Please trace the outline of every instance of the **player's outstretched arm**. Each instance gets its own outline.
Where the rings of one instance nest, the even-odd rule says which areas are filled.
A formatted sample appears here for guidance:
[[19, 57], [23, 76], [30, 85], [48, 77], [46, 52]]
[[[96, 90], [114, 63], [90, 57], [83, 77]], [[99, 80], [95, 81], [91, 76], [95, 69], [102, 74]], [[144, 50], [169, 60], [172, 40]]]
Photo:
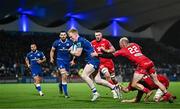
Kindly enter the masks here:
[[99, 54], [96, 52], [95, 52], [91, 53], [92, 58], [93, 57], [97, 57], [108, 58], [112, 59], [110, 58], [114, 58], [114, 57], [113, 53], [109, 53]]
[[103, 54], [98, 54], [98, 57], [107, 58], [112, 58], [116, 57], [112, 54], [114, 53], [107, 53]]
[[135, 103], [136, 102], [136, 98], [135, 98], [128, 100], [126, 99], [121, 101], [121, 102], [126, 103]]
[[127, 100], [127, 99], [121, 101], [121, 102], [128, 103], [136, 103], [140, 102], [141, 99], [143, 95], [143, 92], [142, 91], [138, 91], [138, 93], [136, 97], [132, 99]]
[[101, 50], [105, 52], [106, 53], [111, 53], [115, 52], [115, 48], [112, 46], [108, 49], [103, 48], [105, 47], [101, 47]]

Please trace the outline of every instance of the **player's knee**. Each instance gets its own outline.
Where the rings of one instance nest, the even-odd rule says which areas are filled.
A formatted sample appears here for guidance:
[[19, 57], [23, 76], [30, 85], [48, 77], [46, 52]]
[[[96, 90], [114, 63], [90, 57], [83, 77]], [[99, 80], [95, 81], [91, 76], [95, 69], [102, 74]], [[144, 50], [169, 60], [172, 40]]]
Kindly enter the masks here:
[[84, 79], [88, 76], [84, 73], [82, 73], [81, 77]]
[[95, 76], [95, 81], [97, 84], [101, 84], [101, 79], [96, 77]]
[[41, 81], [37, 80], [36, 79], [35, 84], [40, 84], [40, 82]]
[[62, 76], [62, 81], [67, 81], [67, 76]]
[[131, 86], [131, 87], [135, 88], [136, 87], [136, 83], [132, 83]]
[[37, 75], [35, 78], [34, 76], [34, 80], [36, 84], [39, 84], [40, 83], [40, 79]]
[[62, 82], [67, 83], [67, 79], [63, 79]]

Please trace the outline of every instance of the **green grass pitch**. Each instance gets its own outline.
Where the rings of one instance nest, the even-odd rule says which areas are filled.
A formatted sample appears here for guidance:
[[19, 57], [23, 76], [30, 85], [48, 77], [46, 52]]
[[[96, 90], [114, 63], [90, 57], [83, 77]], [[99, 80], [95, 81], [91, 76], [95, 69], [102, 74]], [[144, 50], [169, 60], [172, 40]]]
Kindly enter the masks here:
[[[114, 99], [113, 100], [112, 95], [109, 89], [98, 85], [97, 88], [101, 96], [97, 101], [93, 102], [90, 101], [91, 96], [91, 92], [88, 87], [87, 84], [83, 83], [70, 83], [68, 87], [71, 98], [66, 99], [62, 95], [58, 93], [58, 88], [56, 83], [50, 84], [42, 84], [42, 88], [44, 93], [45, 93], [45, 96], [39, 96], [36, 90], [35, 89], [33, 84], [0, 84], [0, 108], [40, 108], [44, 109], [53, 108], [134, 108], [132, 109], [141, 108], [141, 109], [148, 108], [154, 108], [158, 109], [163, 108], [161, 109], [172, 108], [178, 108], [180, 109], [180, 82], [171, 82], [170, 85], [169, 91], [171, 91], [175, 96], [176, 94], [177, 98], [174, 103], [171, 104], [167, 102], [159, 103], [152, 103], [154, 102], [145, 103], [142, 101], [139, 103], [121, 103], [120, 100]], [[125, 99], [129, 99], [136, 95], [136, 92], [132, 92], [127, 94], [123, 94], [123, 98]]]

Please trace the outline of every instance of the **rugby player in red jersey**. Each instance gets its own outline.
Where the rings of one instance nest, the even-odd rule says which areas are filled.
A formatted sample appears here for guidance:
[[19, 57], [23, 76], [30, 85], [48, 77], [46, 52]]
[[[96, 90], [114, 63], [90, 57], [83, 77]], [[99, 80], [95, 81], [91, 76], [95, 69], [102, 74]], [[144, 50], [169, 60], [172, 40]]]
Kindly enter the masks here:
[[143, 84], [138, 83], [143, 77], [145, 75], [150, 75], [153, 80], [153, 81], [159, 88], [163, 93], [163, 96], [166, 97], [169, 102], [172, 102], [173, 98], [171, 94], [169, 92], [168, 93], [166, 88], [162, 83], [161, 84], [157, 78], [157, 75], [154, 66], [154, 64], [149, 58], [142, 54], [141, 49], [141, 48], [138, 44], [134, 43], [129, 43], [129, 42], [128, 38], [124, 37], [120, 39], [119, 44], [121, 48], [121, 49], [115, 52], [116, 53], [101, 54], [93, 53], [90, 55], [95, 56], [107, 58], [111, 58], [115, 57], [122, 56], [127, 58], [137, 66], [133, 76], [132, 82], [131, 86], [145, 93], [146, 93], [145, 99], [148, 99], [149, 97], [152, 93], [152, 91], [142, 85]]
[[[104, 76], [108, 82], [114, 85], [116, 85], [117, 88], [119, 88], [118, 82], [116, 81], [115, 76], [114, 63], [112, 59], [102, 58], [100, 56], [99, 60], [100, 58], [100, 63], [99, 70]], [[104, 38], [103, 37], [101, 32], [100, 31], [96, 31], [95, 34], [95, 38], [91, 43], [95, 50], [98, 54], [108, 53], [112, 53], [115, 52], [115, 49], [111, 43], [111, 42]], [[118, 98], [118, 96], [115, 96], [117, 94], [114, 94], [114, 99], [115, 98]]]
[[[138, 82], [143, 85], [149, 89], [152, 90], [156, 90], [156, 92], [153, 98], [155, 102], [156, 100], [156, 102], [163, 101], [167, 101], [167, 100], [166, 96], [164, 99], [163, 94], [163, 93], [159, 88], [153, 81], [149, 75], [146, 75], [142, 78], [143, 79]], [[167, 77], [163, 75], [159, 74], [158, 73], [157, 77], [160, 82], [166, 87], [167, 90], [169, 86], [169, 81]], [[132, 102], [130, 103], [136, 102], [140, 102], [141, 99], [144, 93], [145, 92], [139, 91], [138, 91], [137, 96], [135, 98], [128, 100], [123, 100], [120, 102]], [[138, 89], [136, 89], [131, 86], [131, 81], [128, 86], [128, 87], [121, 86], [123, 92], [127, 93], [131, 91], [137, 90]], [[176, 96], [173, 96], [173, 99], [176, 99]], [[144, 99], [144, 101], [148, 101], [148, 99]]]

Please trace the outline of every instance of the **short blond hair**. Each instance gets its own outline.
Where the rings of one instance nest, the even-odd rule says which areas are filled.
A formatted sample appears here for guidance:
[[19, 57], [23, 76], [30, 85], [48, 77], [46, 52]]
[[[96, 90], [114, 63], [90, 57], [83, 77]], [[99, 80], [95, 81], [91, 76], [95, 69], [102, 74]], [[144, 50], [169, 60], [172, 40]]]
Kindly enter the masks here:
[[125, 42], [129, 43], [129, 41], [127, 37], [122, 37], [119, 41], [120, 44], [122, 41], [127, 41]]
[[68, 29], [68, 33], [77, 33], [78, 35], [78, 30], [74, 29], [70, 29], [69, 31]]

